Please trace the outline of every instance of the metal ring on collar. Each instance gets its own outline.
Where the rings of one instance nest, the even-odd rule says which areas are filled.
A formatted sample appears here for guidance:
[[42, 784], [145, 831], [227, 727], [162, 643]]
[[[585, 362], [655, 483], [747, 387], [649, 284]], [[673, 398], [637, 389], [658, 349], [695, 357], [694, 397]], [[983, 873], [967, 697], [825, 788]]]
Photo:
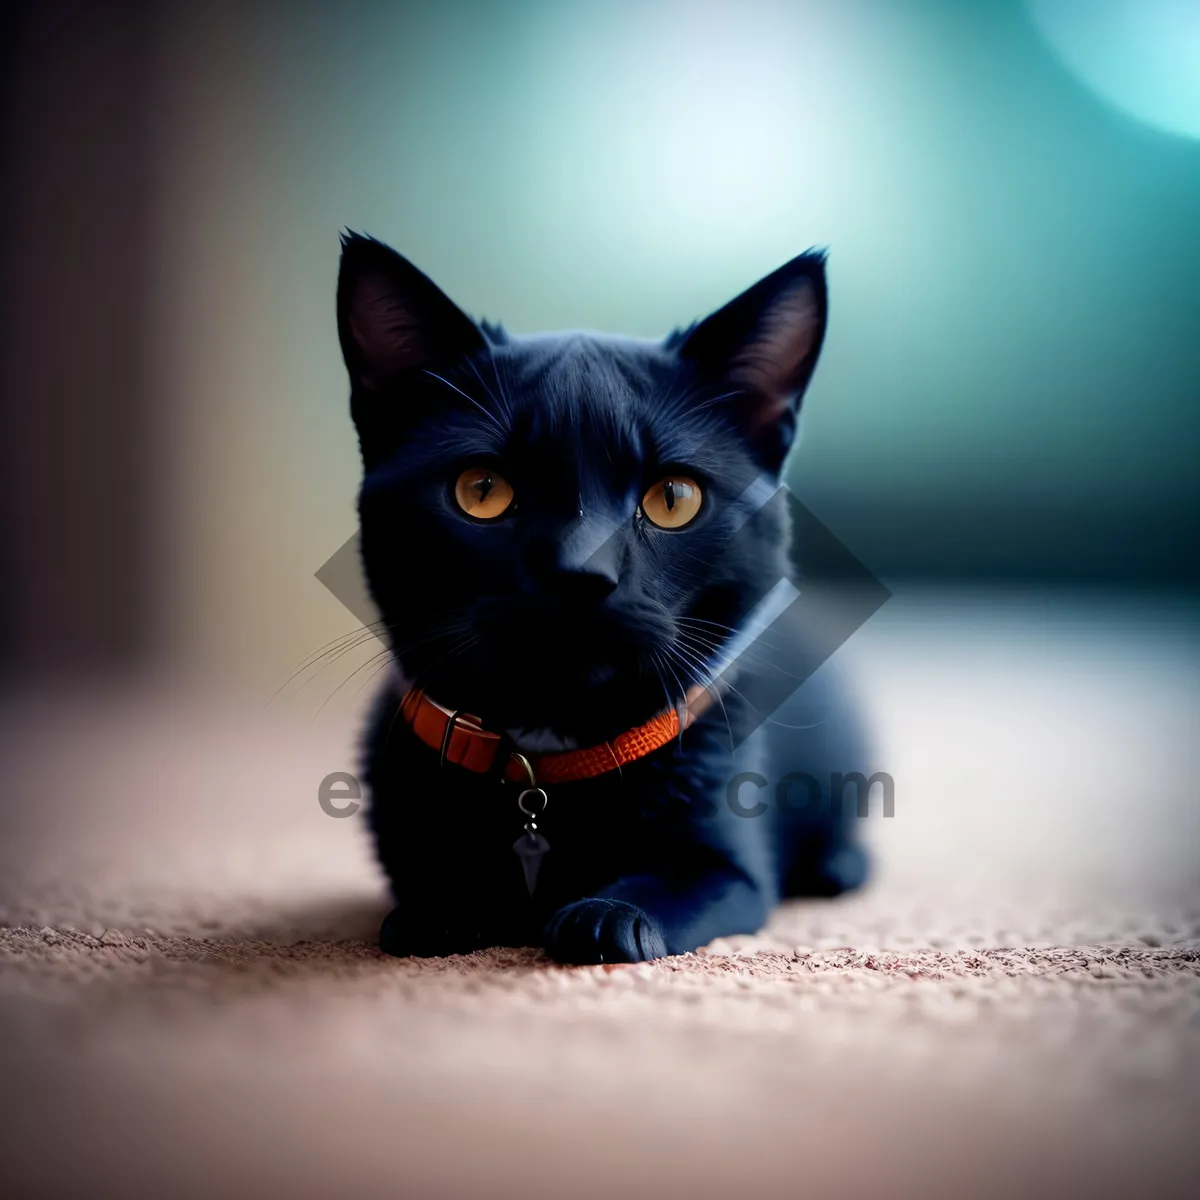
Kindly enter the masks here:
[[[521, 792], [518, 798], [517, 803], [521, 812], [532, 819], [535, 819], [544, 813], [548, 805], [548, 797], [545, 791], [539, 787], [531, 787]], [[536, 807], [531, 807], [527, 802], [527, 797], [540, 797], [540, 804]]]

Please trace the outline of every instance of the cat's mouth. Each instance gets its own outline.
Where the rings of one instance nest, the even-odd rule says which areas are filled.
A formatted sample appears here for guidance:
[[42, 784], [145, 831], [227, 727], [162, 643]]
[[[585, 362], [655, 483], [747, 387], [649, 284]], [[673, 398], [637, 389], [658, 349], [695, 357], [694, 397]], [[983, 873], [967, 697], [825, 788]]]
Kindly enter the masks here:
[[586, 669], [586, 684], [593, 687], [602, 687], [612, 683], [617, 677], [617, 667], [605, 662]]
[[672, 636], [672, 620], [660, 606], [641, 602], [617, 604], [611, 602], [576, 606], [513, 597], [486, 601], [477, 606], [473, 624], [477, 633], [498, 655], [515, 650], [524, 660], [537, 662], [550, 669], [558, 666], [595, 684], [607, 683], [622, 664], [627, 664], [637, 652], [651, 650]]
[[653, 614], [590, 611], [572, 616], [538, 609], [498, 606], [480, 613], [474, 626], [478, 639], [476, 650], [456, 668], [447, 663], [443, 680], [448, 702], [481, 714], [486, 712], [505, 727], [516, 725], [579, 732], [614, 723], [618, 729], [648, 718], [667, 704], [659, 678], [650, 664], [671, 627]]

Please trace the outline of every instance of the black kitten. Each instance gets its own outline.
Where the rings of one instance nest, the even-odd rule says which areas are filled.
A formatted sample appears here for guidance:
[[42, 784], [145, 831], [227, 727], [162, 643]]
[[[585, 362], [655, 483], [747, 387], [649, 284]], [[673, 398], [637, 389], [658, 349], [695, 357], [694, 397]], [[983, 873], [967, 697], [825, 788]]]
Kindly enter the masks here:
[[826, 320], [824, 257], [812, 252], [794, 259], [702, 322], [657, 343], [574, 332], [523, 338], [469, 319], [425, 275], [377, 240], [345, 236], [338, 287], [338, 324], [364, 466], [360, 511], [363, 566], [396, 660], [396, 675], [378, 700], [364, 743], [372, 825], [397, 904], [381, 931], [381, 948], [395, 955], [445, 955], [498, 944], [543, 946], [559, 962], [630, 962], [691, 950], [718, 936], [756, 931], [782, 895], [833, 895], [863, 881], [866, 863], [829, 794], [782, 806], [771, 791], [729, 785], [739, 771], [754, 771], [773, 787], [783, 771], [805, 770], [816, 781], [863, 764], [850, 711], [803, 689], [820, 718], [798, 733], [768, 723], [734, 751], [732, 732], [746, 689], [727, 690], [687, 730], [653, 752], [591, 778], [551, 785], [539, 828], [551, 844], [532, 882], [513, 846], [527, 818], [516, 807], [520, 786], [449, 763], [413, 732], [399, 701], [412, 685], [446, 708], [469, 713], [528, 757], [602, 745], [676, 707], [694, 685], [708, 683], [758, 601], [787, 573], [788, 532], [783, 506], [768, 505], [795, 434], [799, 403], [820, 351]]

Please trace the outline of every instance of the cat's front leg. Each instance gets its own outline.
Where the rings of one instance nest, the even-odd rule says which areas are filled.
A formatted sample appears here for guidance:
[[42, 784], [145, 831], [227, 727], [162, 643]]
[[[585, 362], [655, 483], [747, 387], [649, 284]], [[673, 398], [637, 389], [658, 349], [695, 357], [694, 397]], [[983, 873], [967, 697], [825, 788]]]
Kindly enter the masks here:
[[384, 953], [398, 957], [440, 957], [468, 953], [496, 944], [493, 935], [481, 921], [462, 912], [402, 900], [386, 917], [380, 929], [379, 946]]
[[395, 906], [385, 919], [380, 930], [379, 946], [384, 953], [399, 957], [437, 957], [468, 953], [494, 946], [532, 944], [531, 931], [498, 890], [473, 889], [465, 883], [454, 891], [421, 885], [420, 876], [413, 875], [404, 887], [394, 889]]
[[667, 873], [648, 873], [622, 878], [594, 895], [567, 905], [554, 914], [544, 931], [546, 952], [558, 962], [577, 964], [636, 962], [691, 951], [717, 937], [757, 931], [764, 924], [770, 906], [760, 887], [736, 866], [724, 864], [692, 867]]

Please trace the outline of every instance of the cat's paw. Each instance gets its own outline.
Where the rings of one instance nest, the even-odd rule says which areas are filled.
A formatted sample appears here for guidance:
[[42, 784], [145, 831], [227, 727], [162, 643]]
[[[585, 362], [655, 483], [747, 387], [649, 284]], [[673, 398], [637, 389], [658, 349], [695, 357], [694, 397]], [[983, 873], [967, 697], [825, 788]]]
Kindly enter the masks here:
[[386, 954], [398, 957], [438, 957], [472, 952], [492, 944], [486, 932], [475, 923], [445, 914], [439, 915], [402, 906], [394, 909], [385, 919], [380, 929], [379, 948]]
[[551, 959], [564, 964], [631, 963], [662, 957], [668, 953], [663, 933], [656, 920], [639, 907], [620, 900], [590, 898], [575, 902], [559, 910], [550, 920], [545, 930], [545, 948]]

